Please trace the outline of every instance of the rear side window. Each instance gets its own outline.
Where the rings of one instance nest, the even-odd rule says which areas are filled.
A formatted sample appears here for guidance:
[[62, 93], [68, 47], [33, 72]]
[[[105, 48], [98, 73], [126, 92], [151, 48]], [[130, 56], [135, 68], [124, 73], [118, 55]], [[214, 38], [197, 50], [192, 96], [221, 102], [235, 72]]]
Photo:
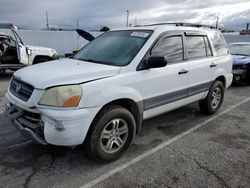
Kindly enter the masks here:
[[151, 52], [151, 55], [154, 56], [164, 56], [169, 64], [178, 62], [183, 61], [183, 41], [182, 36], [170, 36], [162, 39], [158, 42]]
[[217, 54], [217, 56], [221, 56], [229, 54], [229, 50], [228, 49], [227, 44], [222, 34], [218, 32], [215, 32], [210, 34], [210, 39], [212, 40], [214, 48]]
[[206, 47], [206, 53], [208, 57], [211, 56], [212, 56], [211, 46], [210, 45], [207, 37], [204, 37], [204, 39]]
[[203, 36], [186, 36], [187, 51], [188, 55], [188, 59], [192, 59], [203, 58], [207, 56], [206, 46], [205, 41]]

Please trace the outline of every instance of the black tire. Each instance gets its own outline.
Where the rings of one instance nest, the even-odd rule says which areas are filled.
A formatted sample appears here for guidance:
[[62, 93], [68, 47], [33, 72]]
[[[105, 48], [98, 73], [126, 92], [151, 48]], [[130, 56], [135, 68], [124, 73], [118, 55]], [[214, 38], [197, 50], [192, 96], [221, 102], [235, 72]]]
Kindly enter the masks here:
[[250, 64], [249, 67], [246, 73], [246, 78], [245, 79], [247, 84], [250, 85]]
[[[212, 84], [212, 85], [205, 99], [199, 101], [199, 106], [202, 113], [210, 115], [216, 113], [218, 111], [222, 104], [224, 99], [224, 94], [225, 88], [222, 82], [217, 80]], [[220, 93], [220, 95], [218, 94], [217, 96], [217, 93], [215, 98], [214, 96], [216, 92]], [[219, 102], [218, 100], [216, 104], [216, 99], [219, 99]]]
[[5, 73], [7, 71], [4, 69], [0, 69], [0, 75]]
[[[135, 120], [132, 114], [126, 109], [120, 106], [116, 105], [112, 105], [103, 109], [97, 116], [93, 122], [90, 129], [84, 144], [86, 154], [88, 155], [90, 159], [93, 159], [99, 162], [107, 162], [112, 161], [118, 158], [124, 154], [127, 150], [131, 144], [135, 135], [136, 129], [136, 125]], [[114, 144], [115, 141], [110, 141], [113, 142], [111, 147], [118, 146], [117, 151], [107, 152], [104, 149], [110, 140], [114, 139], [112, 133], [108, 133], [111, 138], [102, 138], [103, 132], [108, 129], [108, 127], [113, 125], [112, 121], [119, 120], [123, 120], [122, 123], [126, 122], [127, 130], [126, 137], [123, 137], [124, 140], [123, 145], [121, 143], [120, 149], [117, 144]], [[107, 140], [106, 145], [104, 142]], [[118, 124], [117, 128], [120, 126]], [[125, 124], [121, 126], [125, 126]], [[114, 147], [114, 151], [116, 148]], [[110, 130], [111, 131], [114, 129]]]
[[38, 64], [43, 62], [50, 61], [46, 58], [40, 57], [38, 57], [34, 59], [33, 65]]

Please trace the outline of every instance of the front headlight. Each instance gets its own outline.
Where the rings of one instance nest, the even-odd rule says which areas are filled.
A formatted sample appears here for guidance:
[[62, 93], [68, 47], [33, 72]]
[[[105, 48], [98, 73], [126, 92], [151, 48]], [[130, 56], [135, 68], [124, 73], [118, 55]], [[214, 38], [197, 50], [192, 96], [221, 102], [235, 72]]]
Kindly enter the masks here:
[[67, 85], [69, 86], [64, 86], [54, 87], [49, 89], [44, 93], [39, 102], [40, 105], [54, 106], [57, 107], [76, 107], [78, 104], [81, 98], [82, 94], [82, 89], [80, 85]]

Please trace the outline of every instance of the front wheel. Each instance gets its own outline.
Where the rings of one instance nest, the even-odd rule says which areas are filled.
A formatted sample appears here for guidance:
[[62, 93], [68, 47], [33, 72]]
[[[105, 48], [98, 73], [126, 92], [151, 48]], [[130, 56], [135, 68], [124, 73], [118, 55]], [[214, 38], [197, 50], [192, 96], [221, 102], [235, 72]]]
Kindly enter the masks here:
[[200, 101], [199, 104], [201, 112], [207, 114], [213, 114], [217, 112], [221, 106], [224, 98], [224, 93], [225, 89], [223, 83], [220, 81], [216, 80], [211, 87], [206, 98]]
[[135, 120], [132, 114], [126, 109], [120, 106], [113, 105], [103, 109], [97, 116], [94, 121], [85, 143], [85, 149], [88, 156], [92, 159], [102, 162], [108, 162], [116, 159], [120, 157], [128, 149], [132, 142], [135, 134], [136, 125]]
[[3, 74], [7, 71], [5, 69], [0, 69], [0, 74]]

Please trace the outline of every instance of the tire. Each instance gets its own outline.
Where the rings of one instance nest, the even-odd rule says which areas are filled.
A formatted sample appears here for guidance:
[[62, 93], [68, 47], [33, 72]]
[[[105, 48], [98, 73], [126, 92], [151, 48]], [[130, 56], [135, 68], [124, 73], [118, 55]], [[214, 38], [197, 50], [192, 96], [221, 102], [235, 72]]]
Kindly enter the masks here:
[[43, 62], [50, 61], [46, 58], [40, 57], [39, 57], [35, 58], [35, 59], [33, 63], [33, 65], [38, 64]]
[[218, 111], [222, 104], [224, 99], [224, 94], [225, 88], [222, 82], [217, 80], [212, 84], [212, 85], [205, 99], [199, 101], [199, 106], [202, 113], [210, 115], [215, 113]]
[[245, 80], [248, 85], [250, 85], [250, 64], [249, 67], [246, 73], [246, 79]]
[[0, 75], [5, 73], [7, 71], [4, 69], [0, 69]]
[[[90, 158], [102, 163], [112, 161], [118, 158], [124, 154], [127, 150], [131, 144], [134, 138], [136, 130], [136, 125], [135, 120], [132, 114], [126, 109], [120, 106], [116, 105], [112, 105], [105, 108], [99, 113], [95, 119], [92, 124], [84, 144], [85, 149], [86, 153]], [[118, 132], [114, 132], [115, 129]], [[117, 145], [120, 144], [120, 146]]]

